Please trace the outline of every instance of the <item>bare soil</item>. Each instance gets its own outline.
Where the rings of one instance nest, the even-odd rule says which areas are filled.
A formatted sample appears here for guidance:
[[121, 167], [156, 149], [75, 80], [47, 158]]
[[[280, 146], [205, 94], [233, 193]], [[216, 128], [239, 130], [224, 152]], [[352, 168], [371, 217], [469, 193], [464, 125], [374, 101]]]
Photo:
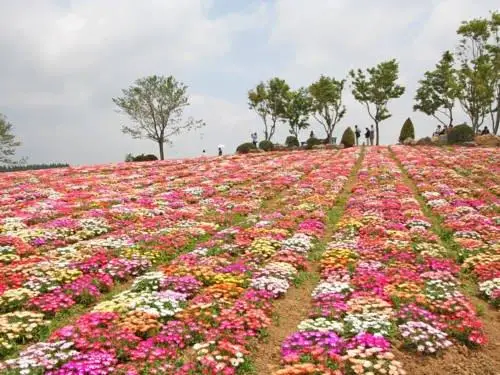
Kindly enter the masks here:
[[474, 302], [484, 308], [484, 314], [480, 317], [484, 324], [484, 328], [489, 341], [487, 345], [481, 349], [470, 349], [463, 345], [457, 345], [447, 350], [442, 356], [436, 357], [423, 357], [416, 354], [409, 353], [396, 350], [395, 353], [403, 363], [405, 369], [409, 375], [500, 375], [500, 312], [490, 307], [484, 302], [473, 297]]
[[302, 285], [290, 288], [283, 299], [278, 300], [274, 303], [273, 314], [278, 318], [268, 329], [268, 335], [264, 341], [260, 343], [252, 355], [256, 374], [270, 374], [280, 368], [280, 361], [281, 357], [280, 352], [281, 345], [285, 338], [297, 330], [297, 326], [303, 319], [307, 318], [308, 314], [311, 310], [311, 294], [318, 281], [313, 278], [308, 277]]

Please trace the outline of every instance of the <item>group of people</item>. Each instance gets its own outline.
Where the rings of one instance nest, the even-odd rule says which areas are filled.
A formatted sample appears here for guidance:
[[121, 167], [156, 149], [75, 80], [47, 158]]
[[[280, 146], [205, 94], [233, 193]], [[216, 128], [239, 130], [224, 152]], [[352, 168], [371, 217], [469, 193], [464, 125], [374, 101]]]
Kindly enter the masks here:
[[[453, 125], [449, 123], [448, 127], [447, 125], [442, 126], [438, 125], [436, 130], [433, 134], [433, 136], [439, 136], [449, 134], [452, 129], [453, 129]], [[477, 134], [484, 135], [490, 134], [489, 128], [487, 126], [483, 126], [485, 127], [480, 131], [478, 126], [477, 133]]]
[[433, 136], [437, 136], [444, 135], [448, 134], [453, 128], [453, 125], [451, 124], [447, 125], [449, 126], [444, 125], [442, 128], [441, 125], [438, 125], [436, 130], [433, 134]]
[[[374, 124], [373, 126], [372, 124], [370, 128], [366, 127], [365, 130], [364, 134], [365, 138], [365, 142], [364, 144], [373, 146], [374, 142], [375, 134]], [[361, 130], [358, 127], [358, 125], [355, 125], [355, 129], [354, 129], [356, 145], [359, 145], [360, 141], [361, 134]]]
[[[486, 126], [485, 125], [483, 129], [480, 133], [481, 135], [485, 135], [490, 134], [489, 128]], [[478, 132], [479, 134], [479, 130], [478, 128]]]

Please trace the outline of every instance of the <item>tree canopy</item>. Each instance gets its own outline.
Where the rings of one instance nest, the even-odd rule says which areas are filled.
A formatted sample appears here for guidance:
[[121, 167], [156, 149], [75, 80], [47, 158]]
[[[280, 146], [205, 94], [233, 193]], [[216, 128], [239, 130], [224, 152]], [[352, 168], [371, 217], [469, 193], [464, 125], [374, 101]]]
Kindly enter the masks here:
[[264, 136], [265, 140], [271, 140], [275, 133], [277, 123], [283, 117], [285, 101], [290, 90], [290, 88], [286, 82], [279, 78], [275, 77], [266, 82], [267, 83], [262, 82], [257, 85], [256, 88], [248, 92], [248, 100], [249, 107], [257, 113], [262, 120], [264, 125]]
[[312, 101], [306, 89], [300, 87], [300, 89], [287, 92], [285, 96], [282, 114], [281, 117], [284, 121], [288, 122], [290, 134], [294, 136], [298, 139], [300, 130], [305, 129], [310, 126], [308, 122], [312, 108]]
[[387, 108], [388, 102], [392, 99], [401, 97], [405, 91], [404, 87], [396, 83], [399, 77], [399, 65], [395, 59], [380, 63], [376, 67], [368, 68], [365, 72], [359, 69], [357, 71], [351, 70], [349, 74], [352, 80], [352, 93], [356, 100], [365, 105], [371, 119], [375, 122], [376, 132], [376, 144], [379, 145], [379, 123], [391, 117], [391, 114]]
[[309, 86], [309, 92], [312, 98], [312, 108], [314, 117], [324, 128], [328, 142], [331, 140], [333, 132], [337, 123], [339, 123], [346, 114], [346, 108], [342, 101], [342, 96], [345, 83], [345, 80], [337, 80], [332, 77], [327, 77], [322, 75], [318, 80]]
[[12, 158], [15, 154], [16, 148], [20, 146], [21, 142], [17, 140], [13, 132], [13, 126], [7, 119], [4, 115], [0, 114], [0, 164], [14, 164], [15, 162]]
[[457, 80], [457, 72], [454, 66], [454, 57], [451, 52], [446, 51], [437, 65], [434, 70], [426, 72], [423, 80], [418, 81], [420, 85], [417, 90], [415, 98], [416, 103], [413, 108], [437, 119], [441, 124], [446, 125], [453, 124], [453, 111], [455, 104], [460, 92], [460, 87]]
[[122, 90], [123, 96], [112, 99], [120, 111], [128, 115], [134, 124], [121, 126], [123, 133], [128, 134], [135, 138], [146, 138], [154, 141], [159, 145], [160, 159], [164, 161], [164, 143], [172, 143], [170, 138], [183, 132], [202, 127], [206, 124], [200, 120], [195, 121], [192, 117], [182, 122], [182, 117], [184, 110], [189, 104], [189, 97], [187, 93], [187, 87], [172, 76], [167, 77], [154, 75], [138, 79], [127, 89]]

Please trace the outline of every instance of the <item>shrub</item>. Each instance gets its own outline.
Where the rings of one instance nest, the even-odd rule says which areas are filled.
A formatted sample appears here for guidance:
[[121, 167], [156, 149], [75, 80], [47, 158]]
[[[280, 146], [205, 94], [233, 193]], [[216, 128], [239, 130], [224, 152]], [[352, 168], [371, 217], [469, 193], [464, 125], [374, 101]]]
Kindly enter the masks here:
[[472, 128], [465, 124], [461, 125], [459, 125], [453, 128], [452, 129], [448, 135], [448, 143], [453, 144], [458, 144], [466, 142], [469, 142], [474, 140], [474, 132]]
[[426, 137], [419, 139], [416, 144], [419, 145], [432, 145], [433, 143], [431, 138], [429, 137]]
[[259, 148], [265, 151], [272, 151], [274, 148], [274, 144], [270, 141], [266, 140], [262, 140], [259, 144]]
[[250, 150], [255, 149], [256, 149], [255, 145], [253, 143], [249, 142], [241, 144], [237, 147], [236, 152], [240, 154], [245, 154], [250, 152]]
[[341, 141], [345, 148], [352, 147], [354, 146], [355, 142], [355, 136], [353, 130], [349, 127], [344, 131]]
[[311, 149], [316, 145], [321, 145], [323, 143], [320, 139], [314, 138], [309, 138], [306, 143], [307, 143], [307, 149]]
[[299, 142], [297, 138], [298, 137], [292, 136], [288, 136], [286, 139], [285, 143], [287, 147], [299, 147]]
[[159, 159], [156, 156], [152, 154], [146, 154], [148, 155], [142, 154], [135, 156], [135, 157], [130, 154], [128, 154], [126, 158], [126, 161], [138, 162], [155, 161]]
[[407, 139], [409, 138], [411, 139], [415, 139], [415, 133], [414, 126], [410, 118], [408, 118], [404, 123], [401, 129], [400, 135], [399, 138], [399, 142], [402, 143]]
[[61, 168], [65, 168], [69, 167], [69, 164], [65, 163], [53, 163], [51, 164], [34, 164], [12, 165], [4, 165], [0, 166], [0, 172], [9, 172], [22, 171], [37, 170], [50, 169]]

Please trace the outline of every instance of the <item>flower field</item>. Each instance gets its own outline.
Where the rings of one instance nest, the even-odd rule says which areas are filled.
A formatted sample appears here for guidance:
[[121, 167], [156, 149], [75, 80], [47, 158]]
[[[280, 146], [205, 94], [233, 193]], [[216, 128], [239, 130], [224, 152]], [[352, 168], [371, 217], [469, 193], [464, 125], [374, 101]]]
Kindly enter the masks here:
[[[408, 358], [426, 358], [437, 361], [458, 348], [484, 353], [498, 338], [498, 303], [500, 298], [499, 193], [497, 172], [500, 152], [492, 149], [473, 153], [469, 149], [437, 150], [432, 156], [425, 148], [394, 147], [264, 154], [146, 163], [133, 163], [1, 174], [0, 179], [0, 373], [12, 375], [149, 374], [411, 374], [414, 367]], [[275, 301], [288, 299], [291, 289], [301, 294], [304, 280], [315, 283], [306, 312], [278, 346], [279, 354], [262, 368], [255, 365], [261, 343], [274, 342], [269, 329], [288, 317]], [[479, 309], [477, 295], [489, 302]], [[500, 364], [492, 357], [491, 369]], [[486, 308], [488, 325], [482, 320]], [[497, 319], [492, 331], [489, 323]]]

